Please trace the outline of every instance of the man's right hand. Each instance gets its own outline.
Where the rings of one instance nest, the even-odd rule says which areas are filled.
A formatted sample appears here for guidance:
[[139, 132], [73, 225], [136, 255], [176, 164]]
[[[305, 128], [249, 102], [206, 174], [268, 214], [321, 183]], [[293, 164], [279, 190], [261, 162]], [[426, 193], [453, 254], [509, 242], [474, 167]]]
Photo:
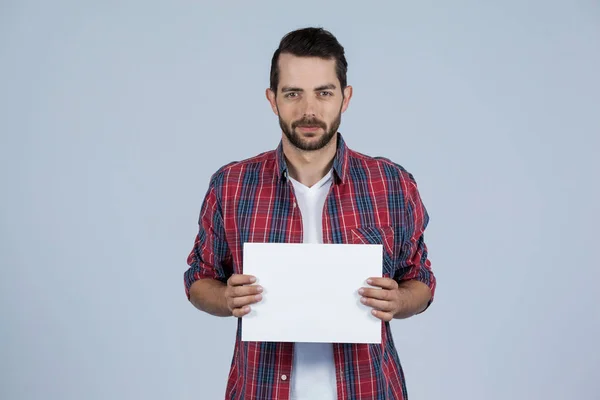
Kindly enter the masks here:
[[228, 279], [225, 291], [225, 296], [228, 308], [234, 317], [242, 317], [250, 312], [250, 305], [259, 302], [262, 298], [262, 287], [255, 285], [250, 285], [256, 282], [256, 278], [250, 275], [234, 274]]

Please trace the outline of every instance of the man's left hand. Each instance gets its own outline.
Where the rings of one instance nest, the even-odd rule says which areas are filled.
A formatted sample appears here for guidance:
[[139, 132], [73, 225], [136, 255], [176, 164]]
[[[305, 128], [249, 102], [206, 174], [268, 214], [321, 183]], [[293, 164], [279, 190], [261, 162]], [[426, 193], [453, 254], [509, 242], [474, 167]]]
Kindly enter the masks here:
[[359, 289], [359, 293], [362, 297], [361, 302], [366, 305], [373, 308], [372, 312], [374, 316], [383, 321], [391, 321], [394, 317], [401, 309], [402, 305], [401, 296], [398, 283], [394, 280], [390, 278], [373, 277], [367, 280], [368, 284], [378, 288], [370, 288], [364, 287]]

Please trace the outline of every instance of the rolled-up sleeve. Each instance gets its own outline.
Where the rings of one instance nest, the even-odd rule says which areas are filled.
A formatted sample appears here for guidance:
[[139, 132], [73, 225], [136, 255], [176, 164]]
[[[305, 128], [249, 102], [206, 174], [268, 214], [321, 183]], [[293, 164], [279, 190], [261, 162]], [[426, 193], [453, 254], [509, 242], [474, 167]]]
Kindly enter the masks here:
[[403, 240], [396, 273], [396, 281], [415, 280], [422, 282], [427, 285], [430, 289], [432, 296], [429, 305], [433, 300], [436, 287], [436, 279], [431, 267], [431, 263], [428, 257], [428, 250], [424, 238], [424, 233], [429, 221], [429, 216], [420, 196], [415, 179], [411, 174], [405, 172], [402, 185], [404, 193], [405, 202], [403, 216]]
[[231, 253], [225, 237], [225, 232], [221, 208], [217, 196], [217, 191], [214, 176], [203, 201], [198, 222], [199, 227], [192, 250], [187, 259], [189, 267], [184, 274], [185, 295], [190, 299], [190, 287], [196, 281], [202, 279], [216, 279], [225, 282], [231, 274]]

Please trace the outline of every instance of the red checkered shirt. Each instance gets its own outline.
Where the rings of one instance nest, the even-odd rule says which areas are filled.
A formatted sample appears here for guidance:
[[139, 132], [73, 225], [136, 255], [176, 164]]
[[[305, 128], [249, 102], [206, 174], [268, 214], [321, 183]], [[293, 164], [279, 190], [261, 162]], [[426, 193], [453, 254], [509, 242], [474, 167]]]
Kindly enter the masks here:
[[[326, 200], [323, 215], [323, 243], [383, 244], [382, 275], [399, 281], [414, 279], [427, 284], [434, 295], [436, 282], [427, 253], [424, 234], [429, 218], [421, 199], [413, 176], [401, 166], [385, 158], [365, 156], [348, 148], [342, 136], [337, 134], [337, 151], [333, 162], [334, 180]], [[251, 242], [303, 243], [302, 220], [291, 183], [287, 178], [287, 168], [281, 142], [276, 150], [263, 153], [247, 160], [230, 163], [222, 167], [212, 176], [201, 208], [198, 233], [188, 259], [189, 269], [183, 274], [187, 298], [191, 284], [199, 279], [215, 279], [225, 282], [234, 273], [243, 274], [243, 243]], [[382, 322], [382, 344], [333, 343], [338, 400], [403, 400], [407, 399], [405, 379], [388, 322]], [[225, 394], [225, 399], [289, 400], [292, 369], [293, 343], [262, 342], [241, 342], [241, 319], [239, 319], [235, 347]]]

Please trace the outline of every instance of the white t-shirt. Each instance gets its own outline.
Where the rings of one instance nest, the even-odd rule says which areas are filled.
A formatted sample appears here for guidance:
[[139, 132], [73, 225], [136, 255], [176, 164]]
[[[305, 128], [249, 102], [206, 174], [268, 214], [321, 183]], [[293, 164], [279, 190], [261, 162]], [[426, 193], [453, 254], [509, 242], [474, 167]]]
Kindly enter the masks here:
[[[297, 342], [294, 347], [293, 367], [291, 377], [291, 400], [337, 400], [336, 378], [333, 354], [333, 345], [329, 343], [301, 343]], [[302, 216], [303, 228], [303, 243], [322, 243], [322, 214], [326, 198], [332, 183], [332, 170], [328, 174], [310, 188], [289, 177], [293, 185], [299, 209]]]

